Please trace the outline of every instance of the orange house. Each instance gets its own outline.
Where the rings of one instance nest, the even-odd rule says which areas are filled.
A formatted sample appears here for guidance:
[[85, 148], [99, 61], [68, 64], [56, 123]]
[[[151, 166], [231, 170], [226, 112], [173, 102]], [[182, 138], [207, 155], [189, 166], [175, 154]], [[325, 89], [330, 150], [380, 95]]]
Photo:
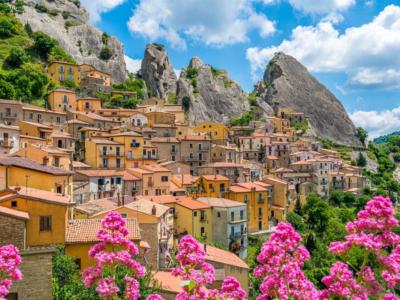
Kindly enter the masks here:
[[49, 94], [48, 99], [51, 109], [52, 110], [58, 112], [65, 112], [68, 110], [75, 110], [76, 104], [76, 96], [75, 92], [65, 89], [56, 89]]

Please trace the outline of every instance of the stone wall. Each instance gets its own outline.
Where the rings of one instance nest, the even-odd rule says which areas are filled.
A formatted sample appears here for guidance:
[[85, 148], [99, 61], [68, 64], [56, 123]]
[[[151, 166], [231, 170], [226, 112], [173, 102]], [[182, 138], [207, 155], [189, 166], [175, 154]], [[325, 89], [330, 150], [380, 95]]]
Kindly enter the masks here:
[[17, 294], [19, 300], [51, 300], [52, 292], [51, 284], [52, 282], [52, 256], [54, 252], [54, 248], [47, 248], [43, 249], [40, 249], [21, 251], [22, 261], [20, 268], [23, 274], [23, 280], [14, 283], [10, 292]]
[[140, 224], [141, 234], [141, 239], [144, 241], [148, 242], [150, 246], [150, 249], [146, 256], [149, 262], [149, 263], [153, 270], [157, 270], [158, 268], [158, 256], [159, 244], [158, 235], [157, 224]]
[[8, 244], [12, 244], [20, 249], [24, 249], [24, 240], [25, 222], [24, 220], [7, 216], [5, 215], [0, 215], [0, 245]]

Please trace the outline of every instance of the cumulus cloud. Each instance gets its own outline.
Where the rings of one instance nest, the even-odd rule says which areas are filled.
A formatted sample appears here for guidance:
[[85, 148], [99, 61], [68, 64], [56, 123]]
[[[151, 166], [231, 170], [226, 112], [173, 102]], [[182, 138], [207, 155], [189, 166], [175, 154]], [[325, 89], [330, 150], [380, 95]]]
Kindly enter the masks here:
[[400, 106], [391, 110], [379, 111], [356, 111], [350, 114], [350, 118], [352, 119], [356, 126], [362, 127], [368, 131], [371, 139], [375, 138], [379, 136], [394, 132], [400, 130]]
[[[326, 0], [322, 1], [310, 0], [285, 0], [289, 2], [294, 9], [301, 11], [305, 13], [318, 14], [322, 14], [347, 10], [347, 9], [355, 4], [357, 0]], [[263, 0], [264, 4], [270, 5], [275, 4], [279, 2], [286, 1], [284, 0]]]
[[141, 69], [141, 60], [139, 59], [134, 59], [126, 55], [124, 55], [124, 57], [126, 65], [128, 71], [132, 73], [135, 73]]
[[253, 7], [251, 1], [243, 0], [204, 0], [200, 1], [196, 0], [140, 0], [131, 17], [128, 23], [128, 27], [131, 32], [141, 35], [153, 41], [159, 39], [163, 39], [167, 41], [174, 47], [186, 49], [188, 39], [199, 41], [207, 45], [216, 46], [221, 46], [243, 42], [248, 40], [248, 33], [256, 29], [263, 38], [275, 32], [275, 25], [263, 14], [257, 13]]
[[292, 32], [290, 39], [284, 40], [280, 45], [263, 48], [248, 48], [246, 56], [250, 63], [254, 77], [264, 68], [275, 52], [282, 51], [295, 57], [312, 71], [319, 72], [345, 72], [349, 78], [347, 87], [352, 88], [400, 88], [400, 82], [400, 35], [400, 6], [389, 5], [370, 22], [359, 27], [351, 27], [340, 33], [335, 27], [335, 20], [331, 18], [325, 18], [315, 26], [297, 26]]
[[101, 14], [109, 11], [125, 2], [127, 0], [81, 0], [81, 2], [85, 8], [86, 8], [90, 15], [90, 19], [94, 22], [98, 22], [101, 18]]

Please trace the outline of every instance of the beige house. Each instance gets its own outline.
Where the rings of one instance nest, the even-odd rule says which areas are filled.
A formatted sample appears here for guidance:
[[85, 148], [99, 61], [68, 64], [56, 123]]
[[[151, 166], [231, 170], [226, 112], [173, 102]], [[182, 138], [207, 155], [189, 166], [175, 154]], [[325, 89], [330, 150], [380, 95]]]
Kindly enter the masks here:
[[150, 196], [155, 195], [168, 195], [169, 193], [170, 186], [169, 182], [171, 174], [171, 171], [161, 166], [157, 165], [144, 165], [138, 168], [128, 168], [127, 171], [128, 172], [141, 180], [142, 182], [141, 190], [137, 193], [140, 195]]

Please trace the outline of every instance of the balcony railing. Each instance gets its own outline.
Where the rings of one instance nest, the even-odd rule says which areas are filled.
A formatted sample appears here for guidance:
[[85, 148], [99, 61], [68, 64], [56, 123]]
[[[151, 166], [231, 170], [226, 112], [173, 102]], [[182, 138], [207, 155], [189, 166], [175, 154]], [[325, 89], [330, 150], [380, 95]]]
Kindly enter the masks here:
[[258, 204], [263, 204], [264, 202], [264, 198], [262, 197], [263, 198], [258, 198]]
[[231, 233], [229, 237], [231, 239], [237, 239], [241, 238], [244, 234], [245, 233], [238, 232], [234, 232], [233, 234]]
[[196, 157], [182, 157], [182, 161], [187, 162], [199, 161], [204, 162], [202, 161], [207, 161], [207, 157], [203, 157], [200, 159], [201, 158], [194, 156]]
[[124, 156], [124, 152], [122, 151], [111, 150], [105, 151], [101, 149], [100, 148], [99, 152], [102, 157], [113, 156], [118, 156], [116, 157]]
[[1, 142], [0, 140], [0, 147], [5, 148], [13, 148], [14, 146], [14, 142], [12, 141], [6, 141], [2, 140]]
[[0, 114], [0, 118], [7, 119], [13, 119], [17, 118], [17, 113], [5, 113], [1, 112]]

